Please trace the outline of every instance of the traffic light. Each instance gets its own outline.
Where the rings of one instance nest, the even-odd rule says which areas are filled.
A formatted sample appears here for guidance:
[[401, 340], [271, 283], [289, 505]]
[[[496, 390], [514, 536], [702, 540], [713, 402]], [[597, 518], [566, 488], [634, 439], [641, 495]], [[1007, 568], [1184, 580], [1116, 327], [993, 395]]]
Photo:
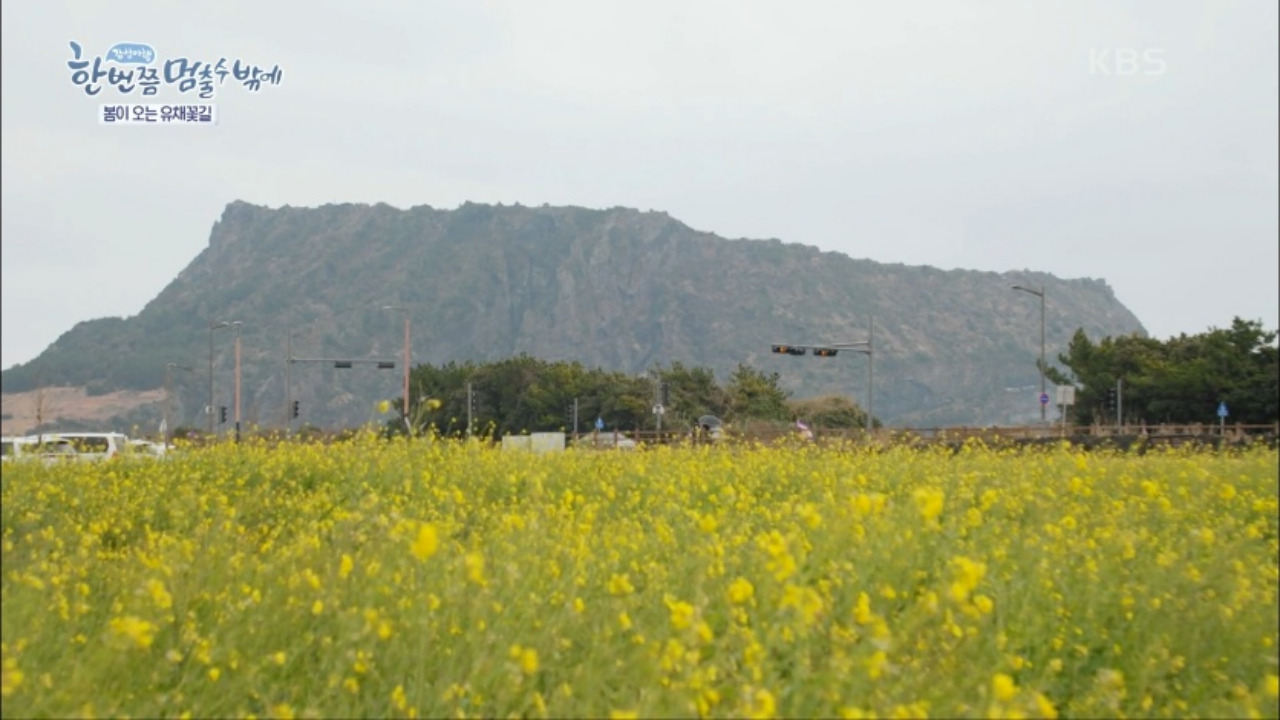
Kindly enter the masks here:
[[659, 404], [665, 406], [670, 405], [670, 385], [664, 381], [660, 386]]
[[340, 361], [334, 361], [334, 368], [339, 369], [350, 369], [353, 365], [351, 361]]
[[1113, 387], [1107, 389], [1106, 393], [1105, 404], [1106, 409], [1115, 412], [1117, 405], [1117, 389]]
[[294, 400], [292, 403], [292, 417], [295, 418], [299, 417], [300, 411], [300, 404], [298, 400]]
[[787, 354], [797, 356], [803, 356], [806, 352], [806, 348], [796, 346], [781, 344], [776, 345], [772, 345], [772, 353]]
[[378, 369], [394, 369], [396, 364], [392, 361], [380, 361], [376, 364]]
[[818, 357], [835, 357], [838, 351], [836, 349], [828, 348], [815, 348], [812, 353]]
[[225, 423], [227, 420], [227, 406], [220, 406], [220, 423]]

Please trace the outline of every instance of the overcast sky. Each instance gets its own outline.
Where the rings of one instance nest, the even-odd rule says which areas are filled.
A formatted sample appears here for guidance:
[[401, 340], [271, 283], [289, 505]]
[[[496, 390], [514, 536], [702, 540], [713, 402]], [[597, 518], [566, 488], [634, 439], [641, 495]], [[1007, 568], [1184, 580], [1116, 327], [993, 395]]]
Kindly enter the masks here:
[[[28, 361], [80, 320], [136, 314], [200, 253], [225, 205], [236, 199], [273, 207], [349, 202], [453, 208], [466, 201], [659, 209], [695, 228], [731, 238], [776, 238], [882, 262], [998, 271], [1032, 269], [1067, 278], [1102, 278], [1157, 338], [1227, 326], [1237, 314], [1276, 329], [1279, 300], [1277, 2], [764, 2], [746, 1], [520, 2], [73, 2], [6, 0], [2, 7], [2, 365]], [[72, 40], [92, 59], [121, 41], [150, 44], [159, 65], [176, 56], [281, 67], [282, 82], [253, 93], [230, 79], [216, 91], [217, 126], [110, 126], [97, 121], [101, 102], [198, 102], [169, 85], [149, 99], [107, 88], [93, 98], [71, 82]]]

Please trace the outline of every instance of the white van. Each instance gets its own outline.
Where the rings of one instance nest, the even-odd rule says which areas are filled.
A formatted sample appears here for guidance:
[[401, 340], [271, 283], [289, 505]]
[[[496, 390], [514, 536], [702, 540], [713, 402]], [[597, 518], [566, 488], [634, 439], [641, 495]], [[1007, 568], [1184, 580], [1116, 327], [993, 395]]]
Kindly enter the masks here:
[[34, 442], [31, 438], [23, 437], [4, 436], [0, 441], [0, 462], [9, 462], [16, 459], [28, 457], [33, 455], [32, 451]]
[[77, 452], [71, 441], [48, 435], [32, 435], [19, 437], [4, 437], [2, 441], [3, 454], [2, 458], [3, 462], [34, 459], [43, 459], [48, 463], [64, 460], [77, 460]]
[[126, 452], [128, 447], [128, 437], [122, 433], [70, 432], [45, 434], [44, 442], [57, 441], [67, 441], [75, 448], [78, 459], [87, 461], [106, 460]]

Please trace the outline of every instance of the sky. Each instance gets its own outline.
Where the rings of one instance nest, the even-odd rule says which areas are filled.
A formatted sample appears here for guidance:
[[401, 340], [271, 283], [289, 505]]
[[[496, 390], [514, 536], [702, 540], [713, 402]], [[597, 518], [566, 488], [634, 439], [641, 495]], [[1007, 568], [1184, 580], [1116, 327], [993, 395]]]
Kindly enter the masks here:
[[[450, 209], [465, 202], [658, 209], [696, 229], [729, 238], [779, 239], [885, 263], [997, 271], [1039, 270], [1064, 278], [1102, 278], [1157, 339], [1229, 326], [1236, 315], [1276, 330], [1280, 298], [1277, 2], [1008, 2], [668, 0], [327, 2], [320, 0], [199, 4], [133, 0], [70, 2], [15, 0], [1, 4], [0, 366], [27, 362], [81, 320], [136, 314], [200, 253], [224, 207], [235, 199], [271, 207], [353, 202]], [[252, 91], [230, 77], [215, 89], [216, 125], [101, 124], [100, 104], [200, 103], [170, 84], [150, 98], [105, 87], [93, 97], [71, 81], [72, 40], [90, 61], [123, 41], [154, 48], [154, 68], [176, 57], [281, 68], [280, 82]]]

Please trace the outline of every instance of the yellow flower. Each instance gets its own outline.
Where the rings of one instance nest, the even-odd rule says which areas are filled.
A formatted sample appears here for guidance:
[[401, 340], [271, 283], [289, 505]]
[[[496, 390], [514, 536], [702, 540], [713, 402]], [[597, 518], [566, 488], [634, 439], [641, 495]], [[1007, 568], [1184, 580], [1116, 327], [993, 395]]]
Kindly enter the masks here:
[[144, 649], [149, 648], [153, 641], [156, 628], [152, 623], [132, 616], [125, 616], [111, 619], [110, 628], [115, 634], [132, 642], [137, 648]]
[[517, 644], [512, 646], [509, 652], [509, 656], [515, 661], [522, 672], [527, 675], [531, 675], [537, 671], [539, 667], [539, 662], [536, 650], [523, 647]]
[[1017, 695], [1018, 689], [1015, 682], [1009, 675], [1002, 673], [998, 673], [993, 676], [992, 683], [992, 692], [995, 698], [1000, 701], [1005, 702], [1009, 701]]
[[670, 621], [673, 628], [677, 630], [682, 630], [691, 626], [695, 612], [693, 606], [686, 602], [675, 600], [672, 596], [667, 596], [664, 601], [670, 612]]
[[751, 703], [746, 713], [746, 717], [763, 719], [766, 718], [772, 718], [776, 716], [776, 702], [774, 696], [767, 689], [761, 688], [747, 694], [751, 699]]
[[870, 607], [870, 598], [866, 592], [860, 592], [854, 610], [854, 621], [860, 625], [866, 625], [874, 621], [878, 617], [872, 611]]
[[945, 493], [939, 490], [917, 489], [913, 494], [920, 513], [924, 520], [928, 522], [935, 521], [943, 511], [945, 504]]
[[386, 413], [390, 411], [391, 405], [390, 401], [385, 399], [377, 402], [377, 409], [379, 413]]
[[630, 582], [627, 574], [613, 574], [608, 582], [607, 591], [612, 595], [626, 595], [634, 592], [634, 588]]
[[172, 597], [167, 591], [163, 582], [159, 580], [153, 579], [147, 582], [148, 591], [153, 601], [158, 608], [163, 609], [169, 609], [172, 605]]
[[752, 598], [754, 594], [754, 587], [750, 581], [744, 578], [739, 577], [730, 584], [728, 590], [728, 597], [731, 604], [743, 604]]
[[877, 651], [866, 661], [868, 676], [873, 680], [878, 679], [883, 674], [883, 670], [887, 663], [887, 654], [883, 651]]
[[398, 711], [405, 712], [408, 708], [408, 703], [406, 695], [402, 685], [396, 685], [391, 694], [391, 703]]
[[3, 670], [0, 676], [0, 696], [4, 697], [8, 697], [12, 695], [18, 687], [22, 685], [24, 678], [24, 673], [17, 666], [17, 662], [16, 658], [8, 657], [3, 660]]
[[1040, 693], [1035, 693], [1034, 700], [1038, 711], [1041, 717], [1046, 718], [1046, 720], [1056, 720], [1059, 716], [1057, 710], [1051, 701], [1047, 697]]
[[486, 583], [484, 576], [485, 560], [483, 555], [479, 552], [473, 552], [467, 554], [464, 559], [464, 564], [467, 571], [467, 577], [469, 581], [478, 585], [484, 586]]
[[424, 524], [420, 526], [416, 539], [411, 548], [412, 554], [420, 560], [425, 560], [429, 558], [437, 552], [439, 542], [436, 528], [430, 524]]

